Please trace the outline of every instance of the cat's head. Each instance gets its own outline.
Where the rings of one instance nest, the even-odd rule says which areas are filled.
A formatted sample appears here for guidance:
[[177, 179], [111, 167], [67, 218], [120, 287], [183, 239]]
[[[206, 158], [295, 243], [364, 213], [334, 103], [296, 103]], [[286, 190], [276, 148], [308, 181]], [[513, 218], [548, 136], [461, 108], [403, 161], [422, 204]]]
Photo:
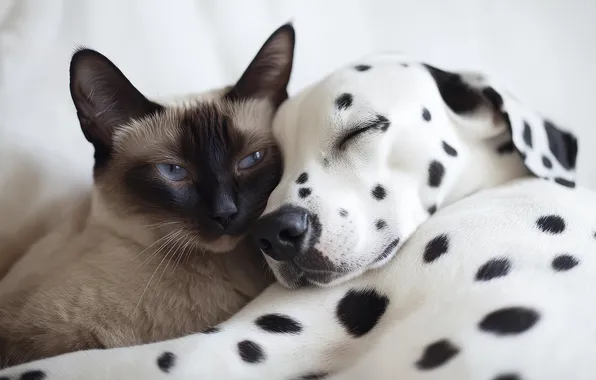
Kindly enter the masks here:
[[83, 133], [95, 149], [94, 182], [94, 202], [97, 214], [110, 215], [111, 224], [133, 220], [151, 230], [151, 234], [192, 241], [201, 248], [216, 252], [231, 250], [243, 235], [251, 222], [258, 218], [265, 206], [268, 197], [280, 179], [282, 168], [281, 158], [271, 132], [272, 119], [277, 108], [287, 97], [287, 88], [292, 68], [295, 34], [291, 25], [284, 25], [274, 32], [264, 44], [235, 85], [172, 104], [150, 100], [141, 93], [108, 58], [93, 50], [81, 49], [73, 55], [70, 68], [70, 90]]

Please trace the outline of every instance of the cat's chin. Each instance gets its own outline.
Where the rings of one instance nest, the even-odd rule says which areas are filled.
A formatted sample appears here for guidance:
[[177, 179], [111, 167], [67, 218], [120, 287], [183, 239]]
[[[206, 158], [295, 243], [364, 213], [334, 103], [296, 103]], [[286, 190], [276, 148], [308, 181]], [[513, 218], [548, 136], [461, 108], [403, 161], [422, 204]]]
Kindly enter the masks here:
[[226, 253], [231, 251], [235, 249], [239, 242], [242, 240], [243, 236], [223, 235], [212, 241], [208, 242], [200, 242], [199, 246], [203, 249], [213, 253]]

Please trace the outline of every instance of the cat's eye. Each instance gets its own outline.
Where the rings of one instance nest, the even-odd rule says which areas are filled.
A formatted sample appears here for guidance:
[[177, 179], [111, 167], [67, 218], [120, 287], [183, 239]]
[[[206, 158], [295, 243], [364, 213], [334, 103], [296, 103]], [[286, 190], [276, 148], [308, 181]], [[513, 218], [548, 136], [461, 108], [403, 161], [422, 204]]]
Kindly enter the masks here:
[[245, 157], [238, 162], [238, 168], [239, 170], [243, 170], [251, 168], [256, 165], [263, 159], [264, 155], [264, 151], [256, 151]]
[[188, 174], [187, 170], [179, 165], [171, 164], [156, 164], [157, 169], [160, 174], [169, 180], [174, 181], [181, 181], [187, 178]]

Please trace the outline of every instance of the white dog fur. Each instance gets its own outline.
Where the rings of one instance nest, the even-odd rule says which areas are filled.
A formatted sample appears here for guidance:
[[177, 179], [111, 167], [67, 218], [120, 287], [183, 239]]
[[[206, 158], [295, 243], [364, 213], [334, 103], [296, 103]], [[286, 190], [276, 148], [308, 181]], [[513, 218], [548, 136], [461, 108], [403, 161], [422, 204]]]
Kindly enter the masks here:
[[[272, 195], [254, 238], [268, 240], [272, 222], [289, 209], [304, 212], [309, 223], [295, 256], [279, 261], [266, 257], [281, 284], [275, 284], [228, 321], [204, 333], [142, 346], [73, 353], [1, 370], [0, 380], [73, 379], [217, 380], [230, 379], [476, 379], [480, 380], [549, 379], [594, 379], [596, 375], [596, 308], [591, 291], [596, 282], [596, 198], [591, 192], [574, 187], [577, 143], [574, 137], [531, 111], [482, 75], [470, 73], [448, 73], [400, 56], [376, 56], [345, 67], [287, 101], [277, 114], [274, 130], [285, 158], [284, 177]], [[306, 282], [314, 285], [288, 290]]]

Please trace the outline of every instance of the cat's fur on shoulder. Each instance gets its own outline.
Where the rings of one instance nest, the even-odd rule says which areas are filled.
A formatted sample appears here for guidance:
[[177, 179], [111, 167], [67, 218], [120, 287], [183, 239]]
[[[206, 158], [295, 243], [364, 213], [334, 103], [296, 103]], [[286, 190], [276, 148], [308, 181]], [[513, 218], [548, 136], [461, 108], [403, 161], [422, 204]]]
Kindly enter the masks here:
[[132, 345], [177, 337], [201, 330], [222, 321], [238, 310], [273, 281], [259, 252], [243, 238], [249, 226], [261, 213], [271, 192], [281, 177], [282, 162], [270, 130], [274, 112], [285, 98], [293, 60], [294, 32], [290, 25], [284, 25], [271, 35], [235, 85], [205, 94], [170, 102], [149, 100], [132, 85], [114, 64], [101, 54], [87, 49], [76, 51], [71, 62], [71, 92], [83, 133], [95, 149], [94, 184], [91, 194], [84, 195], [70, 217], [33, 245], [0, 282], [0, 368], [76, 350]]

